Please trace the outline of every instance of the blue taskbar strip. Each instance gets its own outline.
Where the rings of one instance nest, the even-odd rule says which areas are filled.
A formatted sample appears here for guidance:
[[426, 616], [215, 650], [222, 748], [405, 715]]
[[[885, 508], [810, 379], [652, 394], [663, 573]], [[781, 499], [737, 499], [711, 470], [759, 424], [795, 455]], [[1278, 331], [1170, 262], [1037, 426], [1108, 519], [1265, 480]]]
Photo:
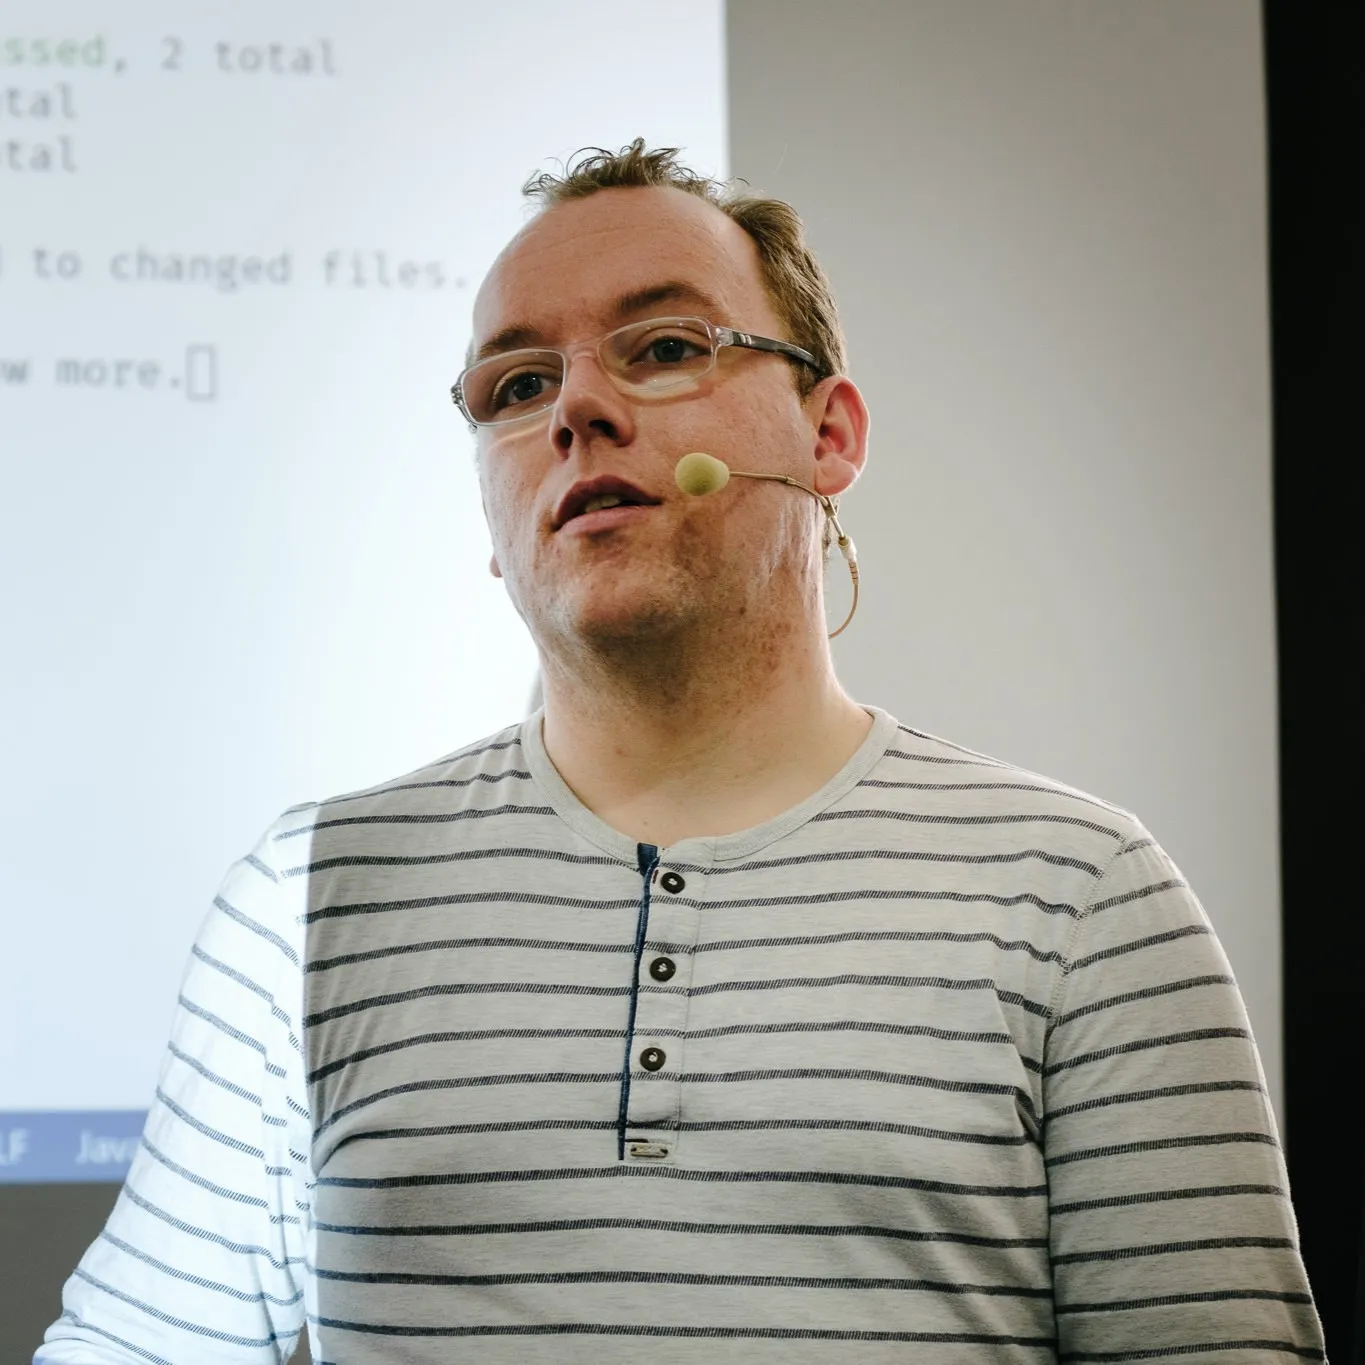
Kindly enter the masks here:
[[144, 1110], [0, 1112], [0, 1184], [33, 1183], [123, 1182], [139, 1143], [148, 1112]]

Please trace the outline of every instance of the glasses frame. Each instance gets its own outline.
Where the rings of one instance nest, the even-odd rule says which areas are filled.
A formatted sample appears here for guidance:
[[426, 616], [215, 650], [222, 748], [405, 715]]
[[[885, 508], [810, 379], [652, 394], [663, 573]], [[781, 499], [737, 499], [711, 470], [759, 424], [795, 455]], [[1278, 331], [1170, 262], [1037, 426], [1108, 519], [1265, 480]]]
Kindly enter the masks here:
[[[554, 347], [519, 348], [499, 354], [497, 358], [505, 361], [520, 354], [556, 354], [561, 357], [566, 376], [573, 356], [585, 349], [594, 349], [604, 372], [618, 390], [629, 395], [638, 391], [624, 386], [604, 360], [603, 347], [614, 337], [628, 330], [672, 323], [699, 324], [711, 339], [711, 363], [707, 370], [689, 377], [689, 383], [699, 382], [714, 370], [720, 348], [733, 346], [784, 355], [810, 366], [820, 378], [827, 377], [827, 372], [813, 354], [791, 343], [716, 324], [704, 318], [692, 316], [664, 316], [626, 324], [607, 333], [594, 342], [572, 350]], [[464, 393], [465, 380], [471, 370], [495, 358], [490, 356], [462, 370], [450, 390], [451, 399], [465, 418], [472, 433], [540, 416], [552, 408], [553, 404], [494, 421], [479, 422], [474, 419], [466, 404]], [[664, 385], [659, 392], [667, 393], [671, 390]]]

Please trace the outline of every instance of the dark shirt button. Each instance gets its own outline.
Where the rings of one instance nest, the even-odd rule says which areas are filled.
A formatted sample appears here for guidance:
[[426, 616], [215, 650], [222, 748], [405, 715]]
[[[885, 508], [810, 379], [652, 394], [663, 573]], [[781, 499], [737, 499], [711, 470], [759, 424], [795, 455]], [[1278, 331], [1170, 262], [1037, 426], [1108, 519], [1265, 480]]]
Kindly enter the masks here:
[[664, 1065], [666, 1058], [665, 1053], [657, 1047], [648, 1047], [641, 1052], [639, 1060], [642, 1067], [648, 1071], [656, 1071]]
[[664, 956], [655, 958], [651, 963], [649, 970], [652, 977], [659, 981], [666, 981], [673, 977], [677, 968], [673, 960]]
[[660, 881], [664, 889], [675, 895], [685, 889], [686, 882], [677, 872], [670, 871], [663, 874]]

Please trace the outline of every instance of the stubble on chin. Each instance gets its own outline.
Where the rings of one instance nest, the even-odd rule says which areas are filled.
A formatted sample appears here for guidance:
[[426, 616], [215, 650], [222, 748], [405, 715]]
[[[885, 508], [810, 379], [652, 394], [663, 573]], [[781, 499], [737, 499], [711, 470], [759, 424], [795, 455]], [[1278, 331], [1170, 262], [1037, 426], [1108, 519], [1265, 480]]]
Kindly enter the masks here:
[[531, 631], [541, 646], [557, 653], [598, 655], [601, 659], [642, 664], [651, 653], [679, 664], [678, 651], [713, 609], [716, 564], [695, 533], [682, 532], [666, 547], [632, 547], [620, 556], [604, 555], [596, 562], [579, 562], [569, 573], [543, 574]]
[[579, 581], [546, 595], [540, 620], [548, 634], [572, 650], [585, 650], [606, 655], [628, 650], [646, 650], [662, 646], [684, 629], [695, 612], [695, 597], [673, 581], [660, 581], [628, 567], [624, 572], [604, 565], [597, 574], [585, 573]]

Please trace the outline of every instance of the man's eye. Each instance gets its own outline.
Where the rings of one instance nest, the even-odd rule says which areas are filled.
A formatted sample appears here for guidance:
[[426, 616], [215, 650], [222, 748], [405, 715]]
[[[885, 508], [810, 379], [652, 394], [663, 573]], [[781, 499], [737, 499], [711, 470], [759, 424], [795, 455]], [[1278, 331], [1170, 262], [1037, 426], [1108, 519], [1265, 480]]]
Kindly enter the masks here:
[[552, 382], [552, 375], [530, 370], [511, 372], [499, 381], [492, 395], [493, 406], [498, 409], [533, 401], [543, 396]]
[[676, 365], [695, 358], [708, 352], [709, 348], [705, 343], [683, 334], [668, 333], [654, 336], [640, 346], [632, 360], [631, 364], [642, 365], [653, 364], [667, 366]]

